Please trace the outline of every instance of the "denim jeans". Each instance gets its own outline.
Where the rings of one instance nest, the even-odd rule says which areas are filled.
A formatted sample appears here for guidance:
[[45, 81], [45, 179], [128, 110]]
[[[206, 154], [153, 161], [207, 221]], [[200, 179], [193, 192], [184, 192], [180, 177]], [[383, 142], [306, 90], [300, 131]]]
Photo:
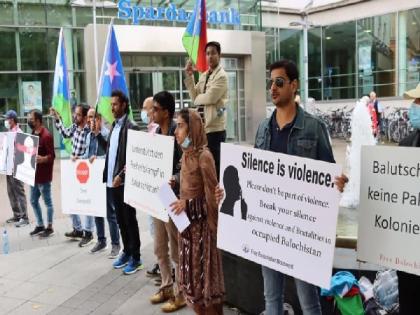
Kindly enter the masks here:
[[85, 228], [82, 227], [82, 225], [81, 220], [79, 215], [76, 215], [72, 214], [71, 216], [73, 227], [75, 230], [80, 231], [84, 230], [88, 232], [93, 232], [94, 224], [94, 217], [92, 216], [85, 216]]
[[48, 224], [53, 224], [53, 212], [54, 212], [51, 195], [51, 182], [43, 184], [36, 184], [30, 188], [30, 201], [33, 208], [37, 223], [37, 226], [41, 227], [44, 226], [41, 207], [39, 201], [40, 196], [42, 195], [45, 204], [47, 208], [47, 220]]
[[[283, 296], [285, 275], [272, 269], [262, 266], [262, 272], [264, 280], [265, 311], [265, 315], [283, 315]], [[319, 298], [319, 293], [317, 287], [301, 280], [295, 279], [296, 288], [303, 315], [322, 315], [322, 313]]]
[[[106, 190], [107, 196], [107, 219], [110, 233], [111, 241], [112, 245], [119, 245], [119, 238], [120, 238], [114, 202], [113, 200], [111, 191], [108, 189]], [[98, 237], [98, 241], [106, 242], [105, 231], [105, 219], [102, 217], [95, 217], [95, 223]]]

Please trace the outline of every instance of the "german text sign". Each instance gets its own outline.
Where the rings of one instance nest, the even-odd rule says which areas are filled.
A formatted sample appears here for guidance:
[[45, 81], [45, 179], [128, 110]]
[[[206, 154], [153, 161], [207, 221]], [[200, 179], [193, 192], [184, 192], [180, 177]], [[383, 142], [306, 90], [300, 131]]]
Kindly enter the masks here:
[[168, 183], [172, 175], [174, 147], [174, 137], [148, 133], [139, 131], [129, 130], [128, 132], [126, 158], [126, 173], [125, 182], [124, 201], [135, 208], [145, 212], [163, 221], [168, 222], [169, 218], [165, 208], [159, 198], [159, 191], [162, 184]]
[[63, 213], [69, 214], [86, 215], [98, 217], [106, 217], [106, 184], [102, 182], [105, 159], [96, 158], [92, 164], [87, 160], [77, 160], [74, 162], [70, 160], [61, 160], [61, 189], [62, 209]]
[[339, 165], [288, 155], [222, 143], [221, 166], [220, 176], [225, 192], [225, 199], [221, 202], [218, 231], [218, 247], [232, 253], [273, 269], [322, 287], [329, 288], [333, 262], [339, 199], [339, 193], [334, 184], [334, 178], [342, 173]]
[[420, 252], [418, 248], [420, 237], [420, 149], [414, 148], [379, 146], [363, 146], [362, 151], [362, 163], [361, 171], [364, 177], [361, 183], [360, 202], [358, 213], [359, 218], [358, 229], [358, 245], [357, 252], [359, 260], [377, 264], [390, 268], [404, 271], [410, 273], [420, 275]]

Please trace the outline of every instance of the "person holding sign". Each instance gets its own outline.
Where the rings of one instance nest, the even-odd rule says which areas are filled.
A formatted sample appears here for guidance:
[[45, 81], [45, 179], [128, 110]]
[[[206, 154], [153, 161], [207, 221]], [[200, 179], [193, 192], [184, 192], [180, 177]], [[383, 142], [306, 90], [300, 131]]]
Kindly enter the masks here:
[[112, 125], [107, 148], [105, 166], [103, 174], [103, 181], [107, 186], [107, 204], [112, 205], [115, 209], [118, 225], [120, 229], [124, 249], [118, 258], [114, 261], [113, 266], [116, 269], [123, 269], [124, 274], [133, 274], [144, 267], [140, 257], [140, 239], [138, 223], [136, 216], [136, 209], [124, 202], [124, 188], [126, 157], [127, 135], [129, 129], [138, 130], [137, 126], [129, 117], [129, 101], [127, 96], [121, 90], [114, 90], [111, 95], [111, 106], [113, 115], [115, 119]]
[[[171, 258], [175, 265], [175, 282], [178, 282], [178, 266], [179, 262], [178, 251], [178, 232], [176, 227], [171, 219], [166, 223], [156, 218], [153, 218], [154, 230], [154, 253], [157, 258], [160, 270], [162, 280], [159, 291], [150, 298], [152, 304], [161, 303], [167, 301], [161, 308], [163, 312], [174, 312], [186, 305], [185, 299], [175, 283], [174, 285], [172, 277], [172, 265]], [[169, 136], [173, 136], [176, 128], [176, 124], [173, 120], [175, 109], [175, 100], [172, 94], [166, 91], [162, 91], [154, 95], [153, 100], [153, 121], [159, 125], [155, 133]], [[178, 176], [180, 170], [179, 163], [181, 156], [181, 150], [176, 143], [174, 147], [173, 168], [173, 175]], [[173, 190], [177, 196], [179, 193], [179, 188], [174, 185]], [[170, 256], [169, 251], [168, 242], [170, 245]]]
[[[7, 190], [11, 207], [13, 212], [13, 217], [7, 220], [6, 219], [6, 223], [16, 223], [17, 227], [23, 226], [29, 224], [27, 213], [27, 204], [24, 186], [23, 182], [17, 179], [12, 175], [7, 175], [6, 178]], [[5, 120], [4, 123], [7, 130], [15, 134], [22, 131], [19, 126], [17, 117], [17, 113], [13, 110], [8, 110], [4, 116]]]
[[209, 149], [213, 155], [215, 161], [217, 176], [219, 175], [220, 163], [220, 153], [221, 143], [226, 141], [226, 118], [225, 107], [227, 102], [228, 92], [228, 80], [227, 75], [220, 63], [221, 53], [221, 48], [220, 43], [212, 41], [207, 43], [205, 47], [206, 59], [209, 69], [201, 75], [197, 85], [194, 81], [192, 61], [188, 62], [185, 69], [186, 77], [184, 82], [189, 92], [190, 96], [202, 117], [204, 122]]
[[[318, 119], [307, 112], [295, 102], [295, 97], [298, 87], [299, 74], [296, 65], [287, 59], [273, 63], [270, 67], [270, 77], [267, 86], [276, 109], [270, 117], [261, 122], [257, 131], [255, 143], [255, 148], [270, 151], [298, 156], [333, 163], [335, 162], [326, 126]], [[283, 305], [284, 273], [262, 266], [262, 272], [264, 280], [265, 315], [283, 315]], [[295, 278], [296, 287], [303, 314], [308, 315], [322, 315], [317, 286]], [[335, 185], [341, 193], [348, 179], [345, 175], [335, 178]], [[218, 187], [215, 192], [217, 202], [219, 203], [223, 197], [224, 191]]]
[[187, 300], [188, 305], [192, 307], [196, 314], [205, 314], [210, 315], [223, 314], [222, 305], [225, 293], [221, 255], [217, 247], [217, 230], [218, 212], [214, 193], [217, 183], [216, 171], [213, 156], [206, 147], [207, 141], [202, 121], [198, 113], [184, 109], [179, 112], [175, 134], [177, 143], [181, 146], [183, 152], [181, 168], [180, 189], [180, 199], [171, 205], [175, 215], [185, 211], [191, 223], [181, 234], [179, 241], [179, 274], [179, 284]]
[[[55, 119], [55, 128], [59, 131], [63, 138], [70, 138], [72, 142], [72, 152], [71, 159], [74, 161], [82, 157], [87, 149], [87, 138], [90, 132], [89, 126], [87, 123], [87, 118], [88, 106], [80, 104], [76, 106], [74, 118], [74, 123], [68, 128], [64, 127], [61, 117], [53, 107], [50, 108], [50, 113]], [[91, 216], [86, 216], [85, 221], [85, 227], [83, 228], [80, 217], [79, 215], [73, 214], [71, 216], [73, 230], [64, 234], [67, 237], [71, 239], [80, 239], [84, 241], [79, 243], [80, 247], [89, 245], [93, 240], [93, 236], [92, 234], [94, 226], [94, 218]]]
[[[406, 315], [416, 314], [419, 308], [418, 304], [420, 300], [420, 276], [419, 276], [401, 271], [397, 271], [398, 278], [399, 300], [399, 314]], [[398, 144], [401, 146], [416, 147], [420, 147], [420, 82], [416, 88], [408, 91], [404, 93], [404, 98], [413, 99], [413, 102], [410, 107], [408, 113], [411, 125], [415, 130], [411, 133]]]

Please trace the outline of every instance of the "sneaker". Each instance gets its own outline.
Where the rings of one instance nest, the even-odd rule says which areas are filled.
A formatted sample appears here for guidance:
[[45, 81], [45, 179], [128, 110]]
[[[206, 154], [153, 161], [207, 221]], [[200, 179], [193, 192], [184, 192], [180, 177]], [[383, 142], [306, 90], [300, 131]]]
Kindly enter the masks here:
[[157, 263], [153, 265], [152, 268], [146, 271], [146, 275], [149, 277], [160, 277], [160, 269], [158, 264]]
[[6, 220], [6, 222], [7, 224], [19, 222], [20, 218], [16, 217], [13, 217]]
[[79, 243], [79, 247], [84, 247], [88, 245], [92, 242], [93, 242], [93, 237], [92, 232], [85, 231], [81, 241]]
[[112, 248], [110, 254], [109, 253], [108, 258], [113, 259], [117, 258], [120, 252], [120, 245], [118, 245], [112, 244]]
[[123, 271], [124, 274], [127, 275], [133, 274], [140, 270], [141, 270], [145, 267], [144, 266], [141, 260], [135, 260], [132, 258], [131, 258], [126, 266]]
[[67, 232], [64, 234], [65, 236], [66, 237], [74, 239], [77, 238], [83, 238], [83, 231], [78, 231], [74, 229], [72, 230], [74, 231], [68, 232]]
[[53, 235], [54, 234], [54, 230], [51, 228], [46, 228], [40, 235], [39, 233], [39, 237], [42, 238], [47, 238]]
[[42, 232], [44, 232], [45, 228], [44, 226], [36, 226], [34, 230], [31, 233], [30, 231], [30, 236], [34, 236], [40, 234]]
[[28, 219], [22, 218], [15, 224], [15, 228], [16, 226], [17, 228], [25, 226], [29, 224], [29, 223]]
[[[105, 241], [98, 241], [95, 245], [91, 250], [91, 253], [94, 253], [102, 251], [106, 249], [107, 249], [107, 245]], [[80, 247], [80, 244], [79, 245]]]
[[174, 312], [186, 306], [186, 302], [184, 297], [182, 295], [171, 299], [163, 305], [162, 306], [161, 308], [162, 312], [169, 313]]
[[168, 287], [160, 289], [159, 290], [157, 293], [150, 297], [149, 301], [153, 304], [157, 304], [162, 303], [174, 298], [174, 296], [173, 287], [171, 286], [169, 287]]
[[123, 251], [121, 254], [113, 264], [113, 267], [116, 269], [120, 269], [126, 266], [128, 263], [130, 259], [130, 256], [126, 255]]

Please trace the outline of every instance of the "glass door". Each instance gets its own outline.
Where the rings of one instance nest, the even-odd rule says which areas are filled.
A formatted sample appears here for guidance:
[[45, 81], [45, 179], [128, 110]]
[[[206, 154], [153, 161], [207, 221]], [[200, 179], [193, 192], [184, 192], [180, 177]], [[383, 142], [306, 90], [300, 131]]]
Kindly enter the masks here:
[[146, 98], [152, 96], [161, 91], [166, 90], [172, 93], [175, 98], [177, 109], [179, 109], [181, 92], [180, 91], [180, 80], [178, 71], [132, 71], [128, 71], [128, 82], [130, 98], [131, 103], [134, 109], [141, 110], [143, 102]]

